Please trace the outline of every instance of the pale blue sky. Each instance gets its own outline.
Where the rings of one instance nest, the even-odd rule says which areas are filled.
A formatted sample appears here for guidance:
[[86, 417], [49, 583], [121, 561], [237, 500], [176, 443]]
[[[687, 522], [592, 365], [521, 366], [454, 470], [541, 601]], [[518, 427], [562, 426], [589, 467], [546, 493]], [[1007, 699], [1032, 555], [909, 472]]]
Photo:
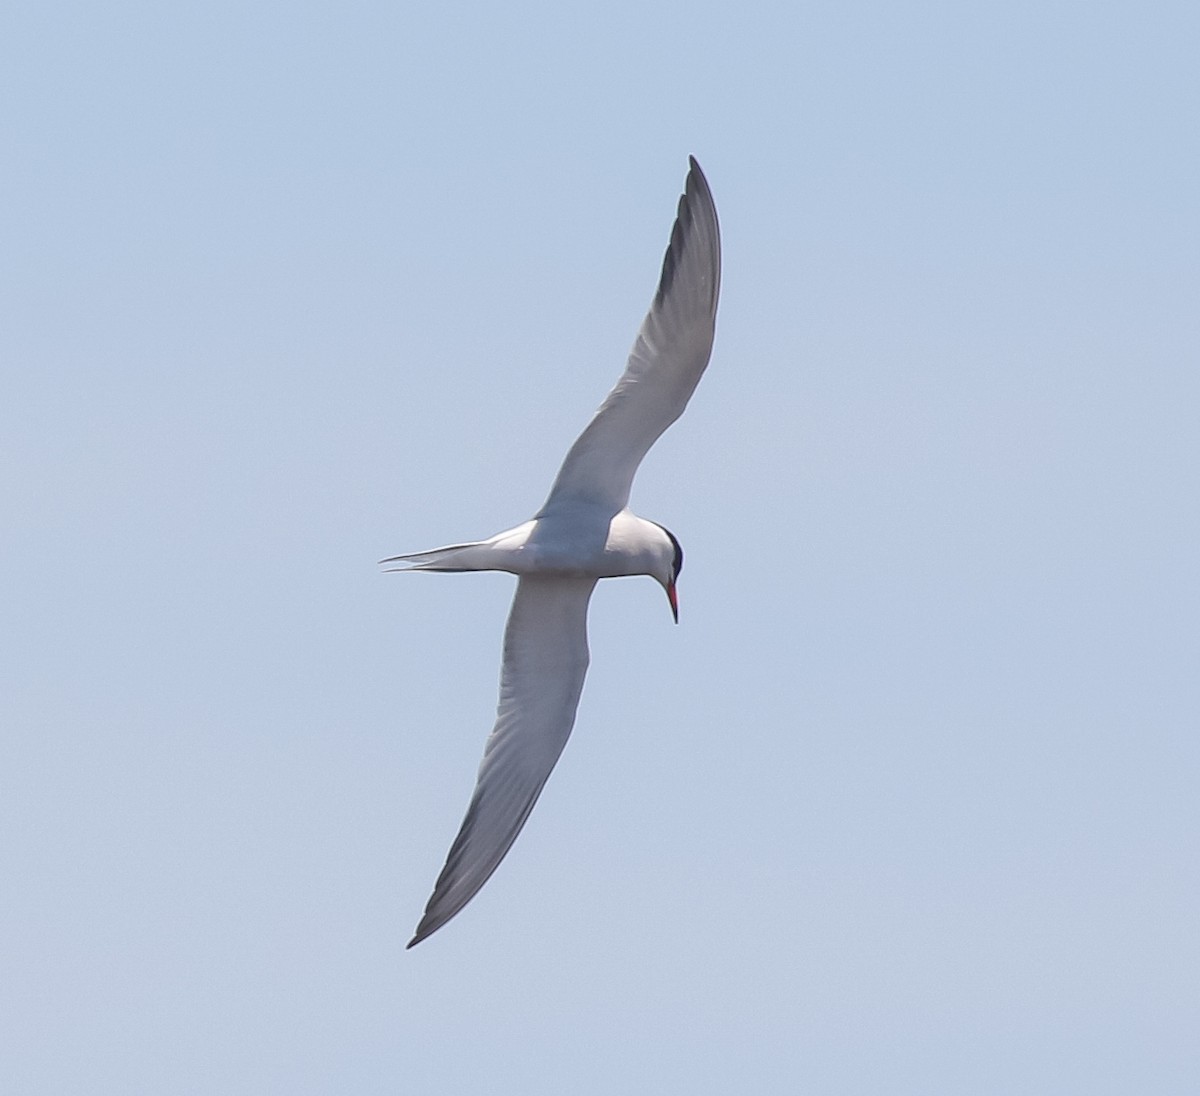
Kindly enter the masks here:
[[[1199, 10], [1193, 3], [507, 4], [47, 3], [0, 16], [0, 367], [0, 675], [0, 1090], [24, 1096], [731, 1093], [831, 1096], [1194, 1093], [1199, 1070], [1200, 450]], [[678, 629], [650, 579], [603, 583], [591, 605], [593, 664], [574, 737], [514, 852], [467, 911], [413, 952], [403, 952], [461, 817], [493, 711], [509, 576], [379, 576], [377, 558], [492, 533], [536, 510], [568, 445], [618, 374], [653, 289], [689, 152], [705, 167], [723, 222], [726, 274], [714, 360], [686, 416], [649, 455], [633, 503], [677, 533], [687, 552]]]

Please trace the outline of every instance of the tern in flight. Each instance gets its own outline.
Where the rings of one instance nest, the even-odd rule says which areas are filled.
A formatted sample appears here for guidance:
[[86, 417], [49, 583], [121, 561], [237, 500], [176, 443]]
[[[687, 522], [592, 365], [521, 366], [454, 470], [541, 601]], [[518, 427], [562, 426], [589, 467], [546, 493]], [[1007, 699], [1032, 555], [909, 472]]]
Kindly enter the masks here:
[[462, 910], [494, 872], [524, 825], [572, 730], [588, 664], [587, 608], [598, 579], [648, 574], [662, 585], [678, 622], [677, 582], [684, 556], [675, 536], [659, 524], [635, 515], [628, 507], [631, 485], [640, 462], [660, 435], [682, 414], [709, 360], [714, 337], [720, 275], [719, 225], [711, 193], [699, 165], [692, 158], [654, 300], [641, 326], [622, 376], [567, 454], [543, 507], [531, 520], [484, 540], [391, 557], [389, 570], [445, 572], [503, 570], [519, 577], [505, 632], [496, 724], [488, 738], [471, 802], [409, 948], [429, 936]]

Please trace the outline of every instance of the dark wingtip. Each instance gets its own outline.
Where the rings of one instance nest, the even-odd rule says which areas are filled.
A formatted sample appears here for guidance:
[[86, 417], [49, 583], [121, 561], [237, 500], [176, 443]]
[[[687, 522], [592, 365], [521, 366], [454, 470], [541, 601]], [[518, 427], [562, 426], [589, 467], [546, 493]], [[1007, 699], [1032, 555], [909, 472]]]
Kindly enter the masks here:
[[417, 927], [413, 936], [405, 946], [405, 950], [409, 950], [432, 934], [438, 926], [431, 928], [427, 926], [425, 919], [423, 919]]
[[405, 946], [405, 950], [409, 950], [430, 936], [445, 922], [443, 921], [432, 925], [428, 924], [428, 918], [423, 918], [418, 925], [413, 936]]
[[711, 190], [704, 172], [695, 157], [689, 155], [689, 172], [687, 181], [685, 185], [685, 195], [695, 190], [702, 190], [708, 197], [709, 203], [712, 204]]
[[688, 237], [692, 232], [696, 211], [697, 194], [703, 196], [702, 202], [709, 207], [714, 223], [716, 218], [715, 207], [710, 189], [703, 171], [694, 156], [689, 155], [689, 170], [683, 193], [678, 201], [676, 218], [663, 262], [659, 284], [655, 297], [655, 306], [660, 305], [673, 283]]

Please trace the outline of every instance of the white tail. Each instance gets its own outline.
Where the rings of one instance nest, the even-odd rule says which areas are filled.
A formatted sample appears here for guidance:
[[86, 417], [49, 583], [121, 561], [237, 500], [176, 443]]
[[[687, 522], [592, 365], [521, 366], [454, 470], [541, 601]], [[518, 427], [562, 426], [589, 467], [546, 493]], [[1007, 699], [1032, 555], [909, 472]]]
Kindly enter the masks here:
[[400, 555], [381, 560], [380, 565], [400, 564], [384, 568], [389, 572], [420, 571], [455, 572], [470, 571], [480, 569], [478, 565], [479, 557], [473, 550], [484, 547], [488, 542], [472, 542], [462, 544], [446, 546], [426, 551]]

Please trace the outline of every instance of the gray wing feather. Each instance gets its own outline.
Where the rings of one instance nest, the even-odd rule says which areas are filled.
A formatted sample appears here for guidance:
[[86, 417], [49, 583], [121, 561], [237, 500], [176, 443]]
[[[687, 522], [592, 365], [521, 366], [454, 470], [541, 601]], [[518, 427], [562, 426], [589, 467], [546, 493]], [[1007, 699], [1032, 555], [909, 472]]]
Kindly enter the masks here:
[[473, 798], [409, 948], [430, 935], [458, 913], [482, 887], [508, 851], [528, 817], [571, 732], [589, 661], [586, 626], [588, 603], [596, 580], [529, 576], [520, 578], [506, 628], [497, 720], [486, 745]]
[[623, 375], [566, 456], [542, 512], [559, 505], [580, 502], [610, 506], [614, 513], [627, 505], [633, 478], [641, 461], [659, 436], [681, 415], [707, 365], [713, 344], [720, 277], [720, 248], [718, 220], [711, 192], [698, 164], [690, 158], [690, 169], [666, 254], [655, 298], [638, 334]]

